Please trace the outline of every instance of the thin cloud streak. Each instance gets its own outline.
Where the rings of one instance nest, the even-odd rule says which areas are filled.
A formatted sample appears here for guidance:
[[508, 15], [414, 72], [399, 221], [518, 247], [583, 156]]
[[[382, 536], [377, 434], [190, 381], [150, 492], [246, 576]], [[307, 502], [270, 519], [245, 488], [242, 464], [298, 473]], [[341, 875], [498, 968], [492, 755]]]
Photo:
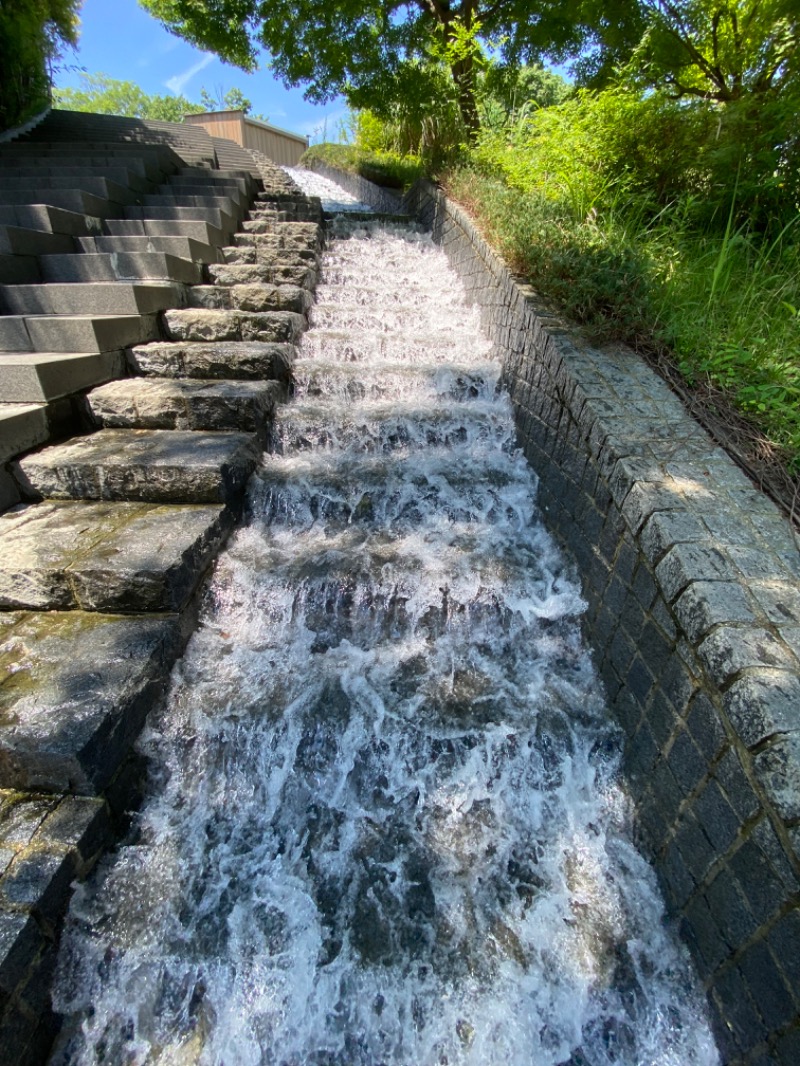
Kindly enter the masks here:
[[204, 69], [215, 60], [215, 56], [210, 54], [205, 54], [202, 59], [182, 73], [174, 76], [165, 82], [166, 87], [176, 95], [180, 95], [194, 76]]

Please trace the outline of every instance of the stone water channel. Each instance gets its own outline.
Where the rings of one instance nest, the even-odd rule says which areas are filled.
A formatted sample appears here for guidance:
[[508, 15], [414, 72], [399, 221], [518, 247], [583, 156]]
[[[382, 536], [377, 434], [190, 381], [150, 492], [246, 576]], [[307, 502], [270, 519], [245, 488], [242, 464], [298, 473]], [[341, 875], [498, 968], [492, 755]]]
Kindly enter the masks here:
[[[199, 630], [175, 672], [170, 698], [139, 743], [150, 764], [149, 792], [130, 838], [75, 895], [58, 964], [55, 1004], [69, 1019], [53, 1063], [393, 1066], [467, 1063], [708, 1066], [719, 1061], [687, 956], [664, 920], [654, 876], [632, 843], [631, 811], [618, 770], [618, 741], [578, 625], [583, 606], [578, 585], [536, 513], [536, 477], [515, 447], [511, 413], [495, 362], [446, 260], [427, 235], [409, 226], [350, 217], [334, 222], [312, 320], [295, 367], [295, 397], [276, 421], [272, 449], [250, 484], [249, 519], [216, 565]], [[308, 175], [305, 191], [331, 196], [322, 179]]]

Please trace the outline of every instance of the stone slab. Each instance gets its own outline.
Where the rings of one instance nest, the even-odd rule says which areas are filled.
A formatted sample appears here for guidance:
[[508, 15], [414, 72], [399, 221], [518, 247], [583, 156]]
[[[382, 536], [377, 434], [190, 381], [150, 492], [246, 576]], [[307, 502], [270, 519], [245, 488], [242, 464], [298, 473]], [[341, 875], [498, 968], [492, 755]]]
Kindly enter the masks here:
[[223, 505], [204, 506], [103, 503], [46, 502], [17, 508], [0, 517], [0, 605], [1, 609], [79, 610], [116, 612], [176, 611], [185, 605], [230, 531], [233, 518]]
[[186, 302], [183, 286], [165, 282], [152, 281], [144, 283], [125, 282], [81, 283], [53, 283], [41, 285], [0, 285], [0, 308], [4, 314], [23, 315], [135, 315], [156, 313], [171, 307], [180, 307]]
[[115, 253], [125, 252], [134, 253], [161, 252], [198, 262], [211, 263], [218, 261], [219, 255], [217, 248], [189, 237], [173, 236], [150, 236], [143, 236], [83, 238], [78, 239], [84, 252]]
[[[52, 353], [44, 352], [0, 353], [0, 391], [7, 402], [19, 404], [41, 403], [72, 394], [121, 376], [125, 373], [126, 365], [123, 349], [97, 353]], [[20, 446], [14, 455], [25, 449]], [[33, 447], [33, 443], [24, 446]]]
[[264, 434], [271, 423], [276, 404], [284, 391], [277, 382], [219, 381], [145, 378], [113, 382], [92, 391], [86, 399], [96, 424], [104, 428], [127, 427], [150, 429], [239, 430]]
[[176, 615], [136, 618], [80, 612], [10, 612], [0, 615], [0, 787], [42, 792], [98, 794], [113, 777], [141, 730], [147, 714], [164, 689], [172, 663], [180, 650], [180, 626]]
[[258, 380], [276, 380], [288, 384], [297, 350], [292, 344], [255, 342], [229, 342], [207, 343], [177, 342], [157, 343], [132, 347], [127, 354], [133, 370], [141, 375], [177, 378]]
[[182, 503], [232, 503], [238, 500], [260, 454], [252, 434], [153, 430], [109, 429], [48, 448], [15, 462], [12, 471], [28, 499], [79, 499]]
[[213, 341], [217, 340], [224, 341], [234, 340], [294, 343], [306, 327], [305, 316], [293, 312], [281, 311], [259, 313], [240, 311], [226, 311], [189, 308], [181, 310], [169, 310], [164, 313], [163, 320], [165, 331], [170, 340]]
[[154, 279], [196, 284], [202, 281], [202, 264], [164, 252], [111, 252], [45, 256], [39, 258], [39, 265], [42, 280], [47, 283], [72, 283], [105, 282]]
[[[45, 405], [32, 403], [1, 403], [0, 408], [0, 463], [22, 452], [45, 442], [49, 437], [49, 427]], [[0, 384], [4, 380], [0, 370]]]

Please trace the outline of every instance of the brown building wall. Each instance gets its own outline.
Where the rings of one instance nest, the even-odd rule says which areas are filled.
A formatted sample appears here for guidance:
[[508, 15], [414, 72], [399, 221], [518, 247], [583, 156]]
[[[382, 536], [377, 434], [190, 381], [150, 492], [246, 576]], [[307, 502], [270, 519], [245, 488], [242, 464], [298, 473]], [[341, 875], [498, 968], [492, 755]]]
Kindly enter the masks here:
[[184, 122], [202, 126], [212, 136], [230, 139], [243, 147], [260, 151], [278, 164], [294, 166], [298, 163], [307, 146], [307, 140], [302, 137], [253, 120], [247, 119], [241, 111], [223, 111], [190, 115], [185, 117]]

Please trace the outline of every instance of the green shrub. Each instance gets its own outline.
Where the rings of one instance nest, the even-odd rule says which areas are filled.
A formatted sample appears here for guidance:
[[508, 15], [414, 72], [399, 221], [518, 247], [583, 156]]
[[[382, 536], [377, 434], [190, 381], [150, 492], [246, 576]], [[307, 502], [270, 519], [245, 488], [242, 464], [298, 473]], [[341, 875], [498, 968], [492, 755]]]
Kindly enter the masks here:
[[0, 132], [22, 123], [44, 108], [49, 101], [50, 87], [50, 65], [57, 56], [62, 44], [74, 44], [77, 39], [77, 12], [78, 0], [13, 0], [13, 3], [0, 3]]

